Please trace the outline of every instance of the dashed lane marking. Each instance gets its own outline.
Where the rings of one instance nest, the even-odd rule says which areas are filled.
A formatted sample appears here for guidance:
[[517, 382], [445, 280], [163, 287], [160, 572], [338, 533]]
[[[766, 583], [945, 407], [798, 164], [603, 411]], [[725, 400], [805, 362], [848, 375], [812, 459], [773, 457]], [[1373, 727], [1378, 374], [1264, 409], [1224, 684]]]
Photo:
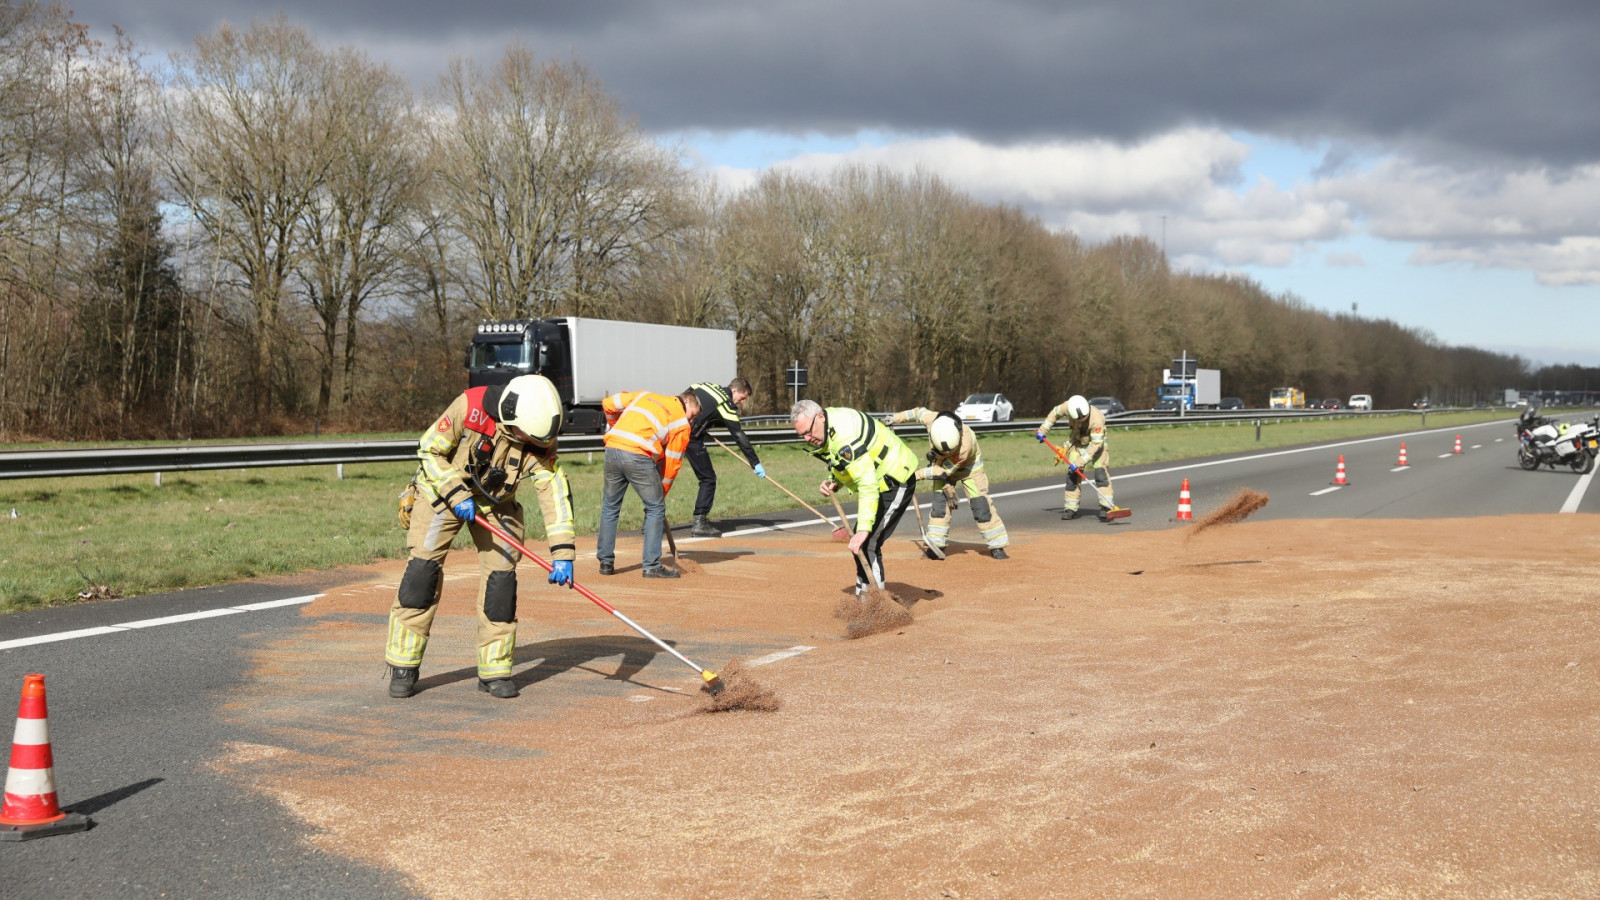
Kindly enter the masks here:
[[1395, 467], [1390, 470], [1392, 472], [1401, 472], [1409, 469], [1411, 467], [1408, 465], [1404, 466], [1399, 466]]
[[750, 661], [748, 665], [753, 667], [765, 665], [802, 654], [816, 648], [812, 646], [799, 645], [782, 651], [774, 652]]
[[1340, 485], [1336, 485], [1313, 492], [1309, 496], [1317, 496], [1324, 495], [1339, 490], [1344, 486]]
[[22, 647], [114, 633], [130, 631], [235, 614], [309, 603], [324, 595], [316, 594], [199, 611], [163, 617], [125, 622], [112, 625], [35, 636], [0, 642], [0, 650]]

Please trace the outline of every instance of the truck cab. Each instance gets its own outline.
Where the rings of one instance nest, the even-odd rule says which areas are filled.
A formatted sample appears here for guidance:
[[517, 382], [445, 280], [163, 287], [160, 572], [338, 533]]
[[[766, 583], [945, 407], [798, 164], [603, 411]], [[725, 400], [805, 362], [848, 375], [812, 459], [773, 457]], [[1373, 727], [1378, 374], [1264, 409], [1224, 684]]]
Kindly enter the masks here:
[[517, 319], [480, 323], [465, 356], [469, 387], [501, 385], [520, 375], [542, 374], [554, 384], [568, 413], [563, 432], [596, 433], [604, 430], [604, 417], [592, 410], [575, 407], [571, 346], [568, 322], [565, 318], [548, 319]]

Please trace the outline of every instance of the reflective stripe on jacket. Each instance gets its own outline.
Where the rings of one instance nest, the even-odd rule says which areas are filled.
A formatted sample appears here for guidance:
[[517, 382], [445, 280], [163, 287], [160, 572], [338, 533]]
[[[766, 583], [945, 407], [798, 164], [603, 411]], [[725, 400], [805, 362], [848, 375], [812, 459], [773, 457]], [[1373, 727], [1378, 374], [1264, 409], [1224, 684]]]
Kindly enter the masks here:
[[646, 456], [656, 461], [662, 477], [664, 491], [669, 490], [682, 463], [683, 454], [690, 440], [690, 425], [682, 400], [675, 396], [640, 391], [615, 393], [603, 400], [603, 408], [610, 427], [604, 438], [604, 446]]
[[[547, 446], [518, 442], [508, 431], [500, 429], [484, 409], [484, 388], [470, 389], [459, 396], [419, 439], [418, 450], [421, 466], [416, 478], [435, 509], [449, 508], [470, 497], [485, 505], [516, 499], [517, 488], [526, 480], [532, 483], [536, 492], [553, 559], [572, 560], [575, 556], [575, 528], [569, 481], [559, 465], [555, 440]], [[487, 496], [474, 488], [473, 479], [481, 479], [496, 467], [505, 471], [505, 480], [495, 496]]]
[[697, 383], [690, 387], [700, 400], [701, 410], [692, 424], [691, 441], [703, 441], [709, 429], [719, 424], [723, 426], [735, 440], [751, 466], [758, 465], [760, 461], [741, 425], [738, 407], [733, 402], [731, 394], [726, 387], [712, 383]]

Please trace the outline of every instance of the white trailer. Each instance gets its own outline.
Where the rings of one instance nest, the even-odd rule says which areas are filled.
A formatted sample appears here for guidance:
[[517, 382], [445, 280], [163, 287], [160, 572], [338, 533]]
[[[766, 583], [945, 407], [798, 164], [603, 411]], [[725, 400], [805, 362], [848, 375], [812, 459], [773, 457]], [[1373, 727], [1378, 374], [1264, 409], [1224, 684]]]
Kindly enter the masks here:
[[737, 348], [735, 331], [568, 317], [573, 380], [573, 404], [578, 405], [599, 405], [607, 395], [625, 390], [644, 390], [675, 395], [695, 383], [710, 382], [725, 385], [737, 376]]
[[536, 373], [550, 377], [570, 412], [569, 429], [583, 431], [604, 428], [599, 408], [606, 396], [622, 391], [644, 390], [673, 395], [700, 381], [726, 384], [738, 375], [736, 335], [734, 331], [574, 317], [541, 319], [486, 322], [479, 326], [466, 358], [470, 386], [503, 384], [518, 375]]
[[1220, 404], [1221, 395], [1220, 382], [1220, 369], [1196, 369], [1194, 403], [1195, 407], [1214, 408]]

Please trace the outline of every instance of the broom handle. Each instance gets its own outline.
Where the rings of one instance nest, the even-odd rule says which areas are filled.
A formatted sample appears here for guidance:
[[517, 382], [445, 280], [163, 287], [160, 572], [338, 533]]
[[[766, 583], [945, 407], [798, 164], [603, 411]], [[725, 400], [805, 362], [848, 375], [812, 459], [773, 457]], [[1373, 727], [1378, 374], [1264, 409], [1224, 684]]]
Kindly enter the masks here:
[[[831, 528], [842, 528], [847, 526], [843, 519], [837, 527], [834, 522], [804, 500], [778, 482], [769, 474], [766, 479], [816, 515]], [[713, 441], [732, 455], [749, 468], [754, 469], [747, 460], [718, 439], [712, 436]]]
[[[695, 670], [709, 681], [715, 675], [697, 665], [677, 650], [662, 641], [605, 601], [574, 580], [571, 586], [575, 590], [679, 660]], [[482, 512], [475, 514], [474, 520], [521, 554], [530, 559], [547, 572], [553, 571], [553, 566], [538, 555], [533, 553], [504, 530], [490, 521]]]
[[848, 519], [837, 496], [837, 489], [829, 495], [840, 518], [841, 526], [847, 528]]

